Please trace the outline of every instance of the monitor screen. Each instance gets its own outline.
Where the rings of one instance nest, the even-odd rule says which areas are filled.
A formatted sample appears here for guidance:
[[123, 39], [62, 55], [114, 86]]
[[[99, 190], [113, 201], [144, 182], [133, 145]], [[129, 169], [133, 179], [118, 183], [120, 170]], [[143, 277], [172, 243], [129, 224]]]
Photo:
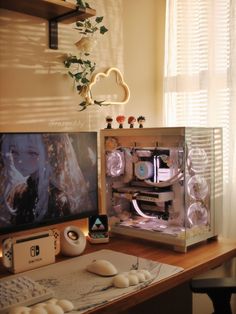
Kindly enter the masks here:
[[97, 132], [73, 132], [71, 133], [0, 133], [0, 233], [7, 233], [55, 224], [62, 222], [91, 216], [98, 213], [98, 189], [97, 166]]

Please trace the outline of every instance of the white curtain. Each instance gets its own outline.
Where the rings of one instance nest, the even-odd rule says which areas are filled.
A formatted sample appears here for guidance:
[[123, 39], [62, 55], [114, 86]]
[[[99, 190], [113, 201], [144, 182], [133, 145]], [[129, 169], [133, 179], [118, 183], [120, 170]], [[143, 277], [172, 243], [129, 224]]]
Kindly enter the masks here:
[[236, 137], [236, 0], [167, 0], [165, 59], [164, 108], [164, 119], [166, 126], [218, 126], [223, 128], [223, 165], [224, 169], [223, 176], [223, 183], [224, 189], [222, 233], [224, 237], [236, 237], [236, 147], [235, 143]]

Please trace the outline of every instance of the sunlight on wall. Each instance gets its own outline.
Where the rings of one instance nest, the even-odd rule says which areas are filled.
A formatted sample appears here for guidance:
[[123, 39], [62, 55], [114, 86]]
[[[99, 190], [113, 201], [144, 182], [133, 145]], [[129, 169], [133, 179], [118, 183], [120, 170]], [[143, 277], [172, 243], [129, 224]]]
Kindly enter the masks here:
[[[122, 106], [98, 107], [89, 108], [82, 112], [77, 112], [80, 108], [78, 105], [82, 100], [75, 90], [72, 79], [67, 75], [67, 71], [62, 62], [64, 53], [78, 53], [74, 44], [81, 36], [74, 28], [75, 24], [59, 24], [59, 50], [52, 50], [48, 49], [48, 23], [43, 19], [6, 10], [0, 9], [0, 91], [1, 95], [0, 104], [0, 131], [32, 130], [36, 131], [49, 130], [55, 131], [60, 130], [98, 130], [105, 126], [105, 117], [109, 114], [114, 116], [123, 112]], [[100, 2], [90, 1], [90, 6], [97, 9], [97, 16], [104, 16], [104, 23], [110, 31], [106, 34], [99, 36], [97, 46], [91, 57], [97, 64], [96, 70], [102, 70], [111, 66], [116, 66], [123, 72], [122, 20], [121, 16], [122, 0], [110, 1], [101, 0]]]
[[[81, 37], [74, 28], [75, 24], [59, 24], [59, 50], [52, 50], [48, 48], [48, 22], [43, 19], [6, 10], [0, 9], [0, 91], [1, 95], [0, 104], [0, 131], [33, 130], [37, 131], [46, 130], [98, 130], [105, 127], [105, 119], [106, 115], [112, 115], [114, 120], [118, 114], [124, 114], [127, 118], [124, 127], [129, 127], [127, 121], [129, 115], [142, 115], [146, 117], [145, 127], [160, 126], [162, 95], [162, 64], [164, 24], [163, 20], [165, 0], [158, 1], [150, 0], [144, 4], [144, 0], [89, 0], [90, 5], [96, 9], [98, 16], [104, 16], [104, 24], [109, 29], [108, 33], [99, 36], [97, 45], [91, 56], [97, 65], [96, 71], [104, 71], [111, 67], [117, 67], [122, 73], [130, 89], [131, 96], [129, 101], [125, 106], [91, 107], [82, 112], [78, 112], [81, 99], [75, 89], [72, 79], [68, 76], [67, 71], [62, 62], [65, 53], [78, 53], [74, 44]], [[114, 123], [114, 128], [118, 127], [117, 123]]]
[[163, 6], [163, 0], [127, 0], [129, 1], [123, 0], [124, 42], [125, 79], [130, 89], [131, 95], [129, 103], [126, 109], [126, 115], [144, 115], [146, 118], [145, 127], [153, 127], [162, 126], [157, 124], [159, 116], [157, 109], [163, 104], [157, 102], [162, 99], [156, 95], [162, 94], [162, 88], [159, 84], [158, 77], [162, 75], [162, 67], [157, 74], [157, 64], [161, 63], [163, 45], [162, 44], [162, 39], [158, 37], [158, 34], [164, 32], [164, 24], [159, 28], [159, 20], [163, 20], [162, 16], [164, 13], [162, 8]]

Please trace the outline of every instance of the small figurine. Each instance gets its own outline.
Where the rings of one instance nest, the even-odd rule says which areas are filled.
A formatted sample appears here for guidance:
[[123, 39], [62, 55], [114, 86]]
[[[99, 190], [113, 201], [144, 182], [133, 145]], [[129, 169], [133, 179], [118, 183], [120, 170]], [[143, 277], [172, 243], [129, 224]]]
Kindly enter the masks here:
[[113, 119], [111, 116], [107, 116], [106, 119], [107, 127], [105, 128], [109, 129], [112, 129], [112, 125]]
[[119, 128], [123, 128], [123, 125], [125, 120], [125, 116], [123, 115], [118, 115], [116, 118], [116, 120], [119, 124]]
[[128, 119], [128, 123], [130, 126], [130, 128], [134, 128], [134, 123], [136, 122], [136, 118], [134, 116], [130, 116]]
[[143, 124], [145, 121], [145, 117], [144, 116], [140, 116], [137, 118], [137, 122], [139, 123], [139, 128], [143, 128]]

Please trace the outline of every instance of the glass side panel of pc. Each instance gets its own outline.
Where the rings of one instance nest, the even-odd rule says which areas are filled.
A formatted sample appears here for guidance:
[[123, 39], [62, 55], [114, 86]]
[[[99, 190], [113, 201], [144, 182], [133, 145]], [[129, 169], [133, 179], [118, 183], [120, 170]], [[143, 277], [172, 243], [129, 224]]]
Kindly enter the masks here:
[[133, 236], [171, 245], [175, 250], [185, 252], [189, 246], [194, 244], [217, 236], [222, 206], [222, 130], [218, 128], [177, 127], [173, 128], [113, 129], [101, 130], [101, 164], [102, 210], [108, 214], [112, 232]]

